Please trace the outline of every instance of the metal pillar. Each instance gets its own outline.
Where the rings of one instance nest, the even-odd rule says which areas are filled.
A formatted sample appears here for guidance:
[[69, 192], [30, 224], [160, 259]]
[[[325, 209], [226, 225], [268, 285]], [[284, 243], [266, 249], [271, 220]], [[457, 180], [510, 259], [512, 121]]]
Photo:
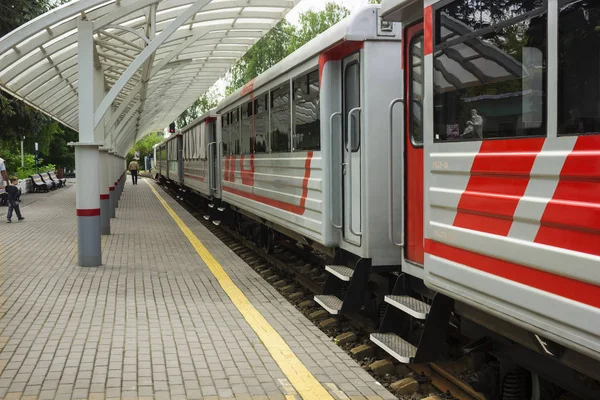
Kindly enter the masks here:
[[110, 206], [110, 156], [108, 153], [108, 149], [100, 149], [100, 166], [99, 170], [100, 174], [100, 210], [101, 218], [100, 229], [102, 235], [110, 235], [111, 231], [110, 226], [111, 213]]
[[116, 218], [117, 189], [117, 185], [115, 173], [115, 163], [116, 155], [112, 151], [108, 153], [110, 158], [109, 163], [110, 176], [109, 179], [110, 186], [109, 189], [109, 198], [110, 214], [111, 218]]
[[99, 148], [101, 144], [94, 141], [95, 137], [94, 132], [95, 128], [94, 123], [95, 103], [94, 88], [95, 84], [94, 75], [94, 55], [93, 22], [79, 20], [78, 25], [79, 107], [79, 142], [75, 144], [75, 157], [77, 174], [76, 199], [78, 230], [78, 261], [80, 266], [90, 267], [102, 265], [100, 222], [100, 201]]

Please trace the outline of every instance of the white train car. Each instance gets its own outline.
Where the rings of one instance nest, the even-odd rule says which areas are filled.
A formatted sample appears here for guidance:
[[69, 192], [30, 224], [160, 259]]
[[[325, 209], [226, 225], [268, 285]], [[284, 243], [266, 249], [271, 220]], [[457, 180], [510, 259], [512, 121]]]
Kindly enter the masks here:
[[183, 147], [181, 160], [183, 164], [182, 168], [183, 172], [183, 184], [188, 188], [207, 198], [220, 197], [219, 192], [220, 184], [219, 180], [217, 154], [217, 137], [218, 117], [215, 110], [211, 110], [198, 118], [181, 130]]
[[400, 89], [401, 73], [378, 61], [385, 57], [400, 60], [400, 54], [393, 55], [401, 36], [393, 24], [382, 29], [377, 6], [369, 6], [336, 25], [227, 98], [217, 107], [222, 119], [221, 153], [222, 199], [229, 204], [328, 248], [339, 247], [362, 258], [370, 258], [376, 266], [397, 263], [399, 251], [384, 240], [387, 231], [381, 229], [388, 219], [380, 211], [387, 201], [386, 164], [379, 155], [386, 154], [387, 145], [386, 128], [387, 107], [394, 91]]

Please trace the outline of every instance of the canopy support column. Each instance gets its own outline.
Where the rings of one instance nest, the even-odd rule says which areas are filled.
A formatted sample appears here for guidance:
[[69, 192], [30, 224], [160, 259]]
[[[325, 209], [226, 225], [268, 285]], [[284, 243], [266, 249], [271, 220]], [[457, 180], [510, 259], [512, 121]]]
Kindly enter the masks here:
[[110, 178], [110, 200], [109, 198], [110, 204], [110, 212], [111, 218], [116, 218], [116, 212], [118, 193], [118, 188], [119, 184], [118, 179], [118, 175], [116, 172], [116, 162], [117, 158], [115, 153], [113, 151], [109, 152], [110, 158], [109, 162]]
[[111, 181], [110, 160], [110, 156], [107, 149], [100, 149], [100, 166], [99, 170], [100, 174], [100, 206], [101, 220], [100, 227], [102, 235], [110, 235], [111, 231], [110, 226], [111, 213], [110, 206], [110, 191]]
[[79, 103], [79, 142], [75, 144], [75, 157], [78, 180], [76, 187], [76, 195], [78, 230], [78, 262], [80, 266], [89, 267], [100, 266], [102, 262], [100, 220], [101, 211], [100, 206], [100, 156], [99, 149], [101, 143], [95, 142], [95, 135], [94, 114], [96, 109], [95, 104], [95, 78], [94, 55], [93, 22], [79, 20], [78, 25]]

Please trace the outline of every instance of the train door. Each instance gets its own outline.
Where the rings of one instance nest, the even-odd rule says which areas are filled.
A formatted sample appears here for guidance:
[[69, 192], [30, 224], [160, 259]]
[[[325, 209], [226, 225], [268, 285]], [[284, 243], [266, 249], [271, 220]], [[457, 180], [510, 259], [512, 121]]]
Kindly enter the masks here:
[[423, 22], [411, 26], [406, 29], [403, 42], [404, 50], [404, 55], [403, 59], [405, 75], [405, 114], [406, 118], [405, 143], [406, 170], [405, 180], [406, 184], [405, 209], [406, 221], [405, 258], [410, 261], [422, 265], [424, 261], [423, 235], [424, 225], [424, 177], [423, 154], [423, 100], [424, 88], [423, 84], [424, 70], [423, 35]]
[[360, 147], [361, 129], [360, 89], [361, 85], [360, 78], [360, 54], [358, 52], [343, 59], [342, 89], [343, 97], [343, 146], [342, 153], [343, 193], [344, 239], [350, 243], [360, 246], [361, 242], [361, 159]]
[[209, 171], [208, 170], [209, 180], [209, 192], [211, 196], [217, 196], [218, 186], [217, 184], [219, 175], [218, 174], [217, 138], [216, 132], [217, 120], [212, 118], [207, 124], [206, 130], [207, 154], [208, 163], [207, 164]]

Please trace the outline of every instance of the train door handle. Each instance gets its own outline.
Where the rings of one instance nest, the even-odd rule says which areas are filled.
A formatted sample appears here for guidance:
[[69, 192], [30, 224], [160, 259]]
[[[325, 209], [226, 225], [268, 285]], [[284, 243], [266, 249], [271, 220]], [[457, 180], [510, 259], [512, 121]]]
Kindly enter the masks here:
[[345, 175], [346, 175], [346, 170], [348, 163], [344, 162], [342, 163], [341, 164], [342, 170], [342, 174]]

